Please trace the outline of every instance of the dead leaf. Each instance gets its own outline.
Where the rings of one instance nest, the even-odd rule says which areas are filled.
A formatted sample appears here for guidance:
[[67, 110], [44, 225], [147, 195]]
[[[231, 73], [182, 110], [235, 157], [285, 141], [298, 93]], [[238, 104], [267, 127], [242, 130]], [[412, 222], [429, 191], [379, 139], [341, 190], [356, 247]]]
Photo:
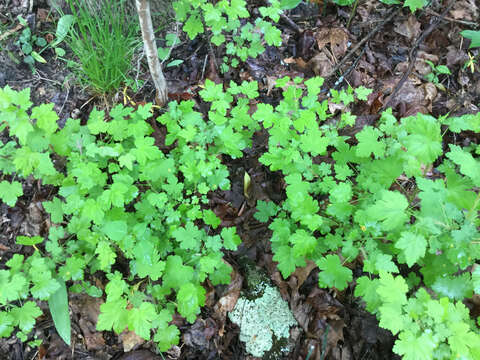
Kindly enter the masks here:
[[430, 113], [432, 110], [432, 104], [433, 102], [436, 98], [438, 94], [437, 88], [434, 84], [430, 83], [427, 83], [423, 85], [425, 96], [425, 101], [427, 102]]
[[284, 63], [289, 64], [295, 64], [297, 60], [293, 57], [288, 57], [290, 58], [284, 58], [283, 61]]
[[308, 277], [312, 270], [316, 268], [317, 264], [311, 260], [307, 260], [307, 263], [305, 267], [297, 268], [293, 274], [291, 275], [296, 277], [297, 281], [296, 288], [292, 289], [292, 291], [296, 292], [302, 285]]
[[118, 360], [162, 360], [162, 357], [158, 356], [151, 352], [147, 350], [138, 350], [130, 352], [124, 354], [117, 359]]
[[395, 24], [394, 31], [399, 34], [406, 37], [410, 40], [411, 40], [418, 37], [420, 33], [421, 29], [421, 25], [417, 20], [416, 16], [412, 14], [410, 14], [407, 20], [403, 22], [396, 22]]
[[145, 343], [145, 340], [132, 331], [125, 331], [121, 333], [119, 337], [122, 342], [124, 352], [126, 353], [136, 348], [137, 348], [144, 343]]
[[210, 339], [216, 334], [218, 330], [215, 322], [212, 318], [208, 318], [205, 320], [201, 319], [197, 319], [193, 325], [183, 334], [183, 341], [186, 345], [203, 349], [208, 347]]
[[[227, 312], [232, 311], [234, 308], [240, 295], [243, 283], [243, 278], [237, 270], [233, 269], [231, 276], [231, 281], [226, 290], [223, 296], [218, 300], [217, 304], [215, 304], [214, 309], [216, 319], [220, 321], [221, 325], [218, 331], [220, 337], [224, 335], [224, 328], [226, 316]], [[228, 264], [225, 260], [224, 262]]]
[[333, 65], [324, 52], [320, 52], [311, 59], [308, 63], [309, 68], [315, 73], [315, 75], [323, 77], [328, 77], [331, 73], [333, 69]]
[[328, 28], [324, 28], [320, 30], [315, 33], [315, 37], [319, 50], [321, 50], [328, 44], [330, 44], [330, 48], [334, 55], [337, 59], [343, 56], [347, 52], [349, 36], [347, 32], [344, 28], [334, 27], [330, 27]]

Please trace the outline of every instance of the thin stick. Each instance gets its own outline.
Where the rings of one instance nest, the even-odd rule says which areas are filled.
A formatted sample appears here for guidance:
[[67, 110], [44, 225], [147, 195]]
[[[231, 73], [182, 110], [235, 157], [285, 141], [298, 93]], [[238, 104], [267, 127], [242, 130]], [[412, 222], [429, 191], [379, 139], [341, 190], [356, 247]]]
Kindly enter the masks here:
[[453, 5], [456, 0], [452, 0], [445, 10], [443, 11], [441, 15], [434, 20], [430, 25], [417, 39], [414, 44], [409, 53], [409, 65], [407, 69], [400, 80], [396, 85], [393, 91], [386, 101], [382, 107], [380, 111], [387, 109], [392, 101], [398, 93], [406, 81], [408, 77], [411, 73], [414, 67], [418, 48], [421, 42], [437, 27], [441, 20], [448, 12]]
[[295, 32], [295, 33], [299, 34], [302, 32], [298, 25], [290, 19], [290, 18], [283, 14], [280, 14], [280, 18], [290, 26]]
[[351, 22], [353, 19], [356, 13], [357, 5], [358, 7], [359, 0], [356, 0], [354, 4], [354, 6], [350, 14], [349, 19], [346, 27], [348, 31], [350, 28]]

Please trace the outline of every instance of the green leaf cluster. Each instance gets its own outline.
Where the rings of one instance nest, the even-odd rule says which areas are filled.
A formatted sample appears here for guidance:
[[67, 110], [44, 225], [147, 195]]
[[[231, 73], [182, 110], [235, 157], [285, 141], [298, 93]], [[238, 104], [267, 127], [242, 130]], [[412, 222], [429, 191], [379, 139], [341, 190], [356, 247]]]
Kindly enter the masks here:
[[[0, 271], [0, 315], [3, 319], [0, 336], [9, 336], [17, 328], [17, 336], [25, 339], [41, 312], [35, 302], [23, 300], [49, 300], [56, 324], [68, 340], [69, 329], [64, 306], [56, 298], [61, 283], [67, 282], [70, 291], [83, 291], [93, 296], [102, 296], [102, 291], [88, 282], [89, 275], [101, 270], [108, 280], [105, 289], [106, 301], [101, 307], [97, 329], [121, 332], [128, 328], [147, 340], [153, 336], [162, 352], [179, 341], [179, 331], [171, 322], [175, 311], [192, 323], [205, 303], [205, 291], [201, 285], [208, 278], [213, 285], [229, 283], [231, 267], [222, 260], [222, 249], [235, 250], [241, 241], [234, 227], [219, 229], [220, 220], [208, 207], [207, 193], [212, 190], [229, 188], [228, 170], [221, 162], [221, 156], [241, 157], [243, 148], [250, 146], [252, 134], [259, 126], [248, 116], [249, 100], [258, 95], [256, 84], [235, 84], [226, 92], [213, 83], [207, 83], [201, 95], [211, 106], [210, 115], [213, 119], [206, 122], [200, 112], [194, 110], [194, 102], [171, 103], [168, 112], [155, 120], [165, 125], [167, 132], [164, 145], [170, 150], [160, 150], [148, 121], [152, 114], [152, 104], [132, 108], [117, 105], [107, 113], [94, 109], [84, 125], [77, 119], [68, 119], [63, 129], [57, 126], [58, 117], [52, 109], [52, 104], [31, 107], [28, 90], [17, 92], [7, 87], [0, 89], [0, 118], [14, 140], [0, 146], [6, 160], [0, 164], [2, 172], [20, 177], [32, 176], [57, 189], [57, 194], [43, 204], [53, 223], [47, 237], [17, 237], [18, 244], [35, 247], [34, 254], [26, 259], [17, 255], [7, 262], [7, 269]], [[12, 207], [22, 193], [21, 182], [2, 180], [0, 184], [0, 198]], [[127, 270], [121, 273], [117, 270], [120, 262], [127, 265]], [[230, 107], [235, 98], [236, 106]]]
[[[331, 97], [318, 102], [318, 95], [324, 79], [314, 78], [308, 80], [284, 78], [277, 80], [277, 87], [282, 88], [283, 98], [277, 105], [259, 104], [253, 116], [269, 132], [268, 149], [259, 160], [273, 171], [281, 171], [284, 177], [286, 198], [281, 204], [258, 202], [256, 220], [270, 223], [273, 256], [284, 279], [311, 259], [319, 266], [318, 286], [345, 289], [352, 281], [352, 270], [346, 265], [355, 259], [362, 259], [364, 272], [370, 274], [376, 282], [380, 273], [390, 278], [405, 268], [408, 277], [404, 278], [399, 275], [395, 278], [404, 293], [421, 285], [443, 301], [457, 302], [472, 297], [476, 283], [468, 270], [480, 257], [478, 225], [480, 164], [476, 146], [463, 147], [451, 144], [444, 153], [442, 135], [444, 131], [478, 130], [479, 114], [453, 118], [437, 118], [421, 114], [397, 120], [389, 110], [383, 113], [377, 125], [367, 125], [350, 136], [343, 135], [357, 120], [349, 111], [351, 105], [365, 97], [366, 91], [349, 89], [331, 92]], [[377, 310], [380, 302], [374, 292], [358, 290], [358, 295], [364, 297], [369, 310], [377, 313], [382, 327], [407, 333], [407, 323], [394, 322], [403, 305], [414, 300], [400, 295], [391, 297], [397, 312]], [[432, 327], [433, 348], [440, 344], [449, 348], [452, 355], [468, 358], [471, 350], [459, 350], [449, 342], [451, 334], [434, 334], [440, 327]], [[407, 354], [399, 341], [394, 350], [408, 358], [444, 359], [432, 351], [433, 355]], [[465, 322], [469, 332], [478, 336], [478, 330], [473, 322]], [[385, 285], [392, 293], [397, 285], [393, 282]], [[342, 114], [329, 111], [339, 106], [343, 107]], [[407, 179], [410, 185], [403, 187], [398, 179]]]
[[286, 3], [278, 0], [270, 0], [268, 6], [259, 7], [260, 17], [252, 23], [244, 20], [250, 17], [246, 0], [224, 0], [213, 3], [206, 0], [191, 1], [187, 0], [178, 0], [173, 2], [173, 6], [178, 21], [183, 22], [183, 30], [191, 40], [204, 33], [214, 45], [219, 46], [226, 43], [226, 55], [221, 69], [227, 71], [230, 65], [235, 67], [239, 64], [239, 60], [244, 61], [249, 57], [255, 58], [265, 50], [265, 43], [269, 46], [278, 46], [282, 43], [281, 32], [271, 22], [278, 22], [283, 9], [294, 7], [299, 3], [294, 4], [290, 2]]
[[70, 118], [61, 130], [56, 124], [57, 118], [50, 105], [31, 106], [28, 90], [16, 92], [7, 87], [0, 90], [0, 124], [14, 140], [0, 144], [0, 169], [6, 178], [0, 182], [0, 198], [12, 206], [22, 193], [20, 183], [11, 176], [32, 176], [58, 189], [57, 194], [43, 204], [53, 224], [47, 237], [17, 237], [18, 244], [36, 249], [28, 259], [15, 255], [0, 272], [0, 297], [1, 337], [15, 333], [24, 340], [41, 312], [32, 300], [49, 300], [64, 280], [72, 291], [83, 291], [95, 297], [104, 293], [89, 282], [89, 275], [101, 271], [108, 280], [97, 328], [119, 332], [128, 328], [147, 340], [152, 337], [162, 351], [178, 341], [179, 331], [171, 322], [175, 311], [193, 323], [207, 297], [202, 283], [208, 279], [213, 284], [229, 283], [231, 269], [222, 259], [222, 250], [235, 250], [241, 241], [234, 228], [220, 228], [221, 221], [208, 206], [208, 191], [230, 189], [229, 174], [222, 158], [243, 158], [244, 150], [252, 145], [253, 132], [264, 131], [268, 136], [268, 147], [258, 160], [269, 169], [283, 175], [284, 201], [258, 201], [254, 218], [269, 225], [274, 258], [284, 279], [311, 260], [318, 266], [318, 285], [343, 290], [354, 285], [351, 263], [361, 264], [364, 275], [358, 279], [354, 293], [365, 301], [368, 310], [377, 315], [381, 326], [399, 335], [393, 350], [407, 359], [478, 358], [479, 328], [469, 317], [462, 302], [480, 291], [479, 271], [473, 267], [479, 257], [480, 162], [478, 145], [444, 144], [444, 133], [479, 132], [480, 114], [437, 118], [424, 114], [397, 119], [390, 109], [382, 113], [378, 121], [356, 130], [355, 104], [366, 99], [371, 90], [351, 87], [324, 95], [322, 77], [308, 79], [284, 77], [276, 80], [276, 90], [282, 97], [276, 104], [252, 103], [260, 96], [257, 82], [230, 83], [228, 88], [207, 80], [199, 94], [206, 105], [202, 113], [193, 101], [171, 102], [166, 112], [156, 119], [166, 132], [158, 137], [151, 126], [151, 103], [135, 109], [118, 105], [108, 112], [93, 110], [85, 124]]

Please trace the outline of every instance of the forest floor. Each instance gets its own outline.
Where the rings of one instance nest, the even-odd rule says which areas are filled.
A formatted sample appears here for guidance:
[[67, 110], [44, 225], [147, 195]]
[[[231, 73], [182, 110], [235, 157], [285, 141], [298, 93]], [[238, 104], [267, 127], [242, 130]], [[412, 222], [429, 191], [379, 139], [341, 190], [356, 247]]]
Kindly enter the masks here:
[[[359, 131], [363, 125], [376, 119], [381, 110], [391, 107], [398, 119], [420, 112], [438, 117], [446, 114], [457, 115], [478, 112], [480, 101], [480, 73], [478, 64], [468, 64], [472, 57], [479, 58], [479, 49], [468, 50], [469, 41], [460, 36], [461, 30], [479, 30], [480, 4], [475, 0], [458, 0], [445, 12], [451, 1], [433, 0], [430, 6], [413, 14], [406, 8], [387, 6], [375, 0], [361, 0], [350, 22], [351, 8], [341, 7], [328, 2], [324, 9], [321, 4], [304, 2], [294, 10], [288, 11], [278, 25], [282, 32], [283, 44], [280, 48], [270, 47], [256, 59], [249, 59], [237, 68], [222, 74], [217, 65], [221, 60], [221, 50], [213, 50], [201, 36], [193, 41], [184, 38], [172, 51], [171, 58], [184, 60], [180, 65], [165, 69], [170, 100], [192, 99], [201, 102], [197, 94], [206, 78], [225, 85], [231, 81], [258, 80], [262, 101], [275, 103], [276, 93], [270, 91], [275, 80], [284, 76], [309, 78], [316, 75], [326, 77], [326, 88], [357, 87], [361, 85], [374, 90], [364, 105], [353, 112], [365, 119], [351, 131]], [[72, 346], [68, 347], [58, 336], [45, 304], [43, 317], [35, 324], [34, 333], [43, 343], [34, 349], [14, 337], [0, 340], [0, 359], [120, 359], [124, 360], [165, 359], [251, 359], [240, 340], [238, 327], [226, 319], [221, 323], [215, 313], [218, 309], [219, 293], [230, 295], [230, 301], [236, 301], [244, 285], [245, 267], [241, 265], [246, 259], [265, 272], [287, 301], [299, 325], [298, 332], [292, 332], [293, 351], [284, 358], [294, 359], [379, 360], [398, 358], [392, 352], [394, 336], [379, 327], [375, 316], [365, 311], [349, 287], [344, 291], [318, 288], [317, 267], [313, 263], [295, 272], [288, 280], [284, 280], [276, 268], [269, 245], [270, 229], [253, 218], [255, 199], [282, 200], [284, 196], [278, 174], [271, 172], [257, 160], [261, 149], [266, 147], [267, 139], [260, 134], [254, 140], [254, 145], [241, 160], [224, 159], [230, 171], [231, 190], [210, 194], [210, 207], [222, 221], [222, 226], [235, 225], [243, 241], [238, 251], [227, 253], [225, 259], [234, 266], [233, 283], [220, 291], [207, 284], [207, 302], [196, 322], [191, 325], [179, 318], [175, 320], [181, 331], [180, 344], [161, 356], [153, 355], [154, 343], [145, 342], [129, 331], [118, 336], [111, 332], [99, 332], [94, 328], [102, 299], [72, 294], [69, 300], [72, 323]], [[153, 101], [154, 91], [145, 61], [136, 63], [131, 76], [141, 85], [136, 91], [120, 89], [109, 97], [94, 97], [79, 84], [64, 60], [58, 59], [52, 50], [43, 53], [46, 63], [35, 63], [35, 72], [24, 63], [17, 40], [23, 28], [15, 17], [21, 15], [37, 35], [47, 38], [55, 31], [55, 16], [46, 0], [30, 1], [12, 0], [0, 2], [0, 87], [7, 85], [18, 90], [30, 87], [34, 105], [52, 101], [61, 123], [70, 117], [86, 119], [93, 106], [104, 108], [125, 100], [140, 103]], [[50, 188], [38, 187], [36, 182], [25, 180], [23, 195], [13, 208], [0, 204], [0, 264], [17, 252], [28, 254], [28, 250], [14, 242], [17, 235], [44, 235], [47, 215], [40, 203], [51, 197]], [[425, 60], [448, 67], [452, 74], [438, 74], [436, 81], [428, 81], [432, 68]], [[250, 174], [252, 187], [249, 199], [244, 196], [244, 171]], [[354, 277], [362, 274], [361, 265], [353, 269]], [[254, 0], [249, 2], [250, 7], [260, 6]], [[100, 286], [101, 279], [91, 275]]]

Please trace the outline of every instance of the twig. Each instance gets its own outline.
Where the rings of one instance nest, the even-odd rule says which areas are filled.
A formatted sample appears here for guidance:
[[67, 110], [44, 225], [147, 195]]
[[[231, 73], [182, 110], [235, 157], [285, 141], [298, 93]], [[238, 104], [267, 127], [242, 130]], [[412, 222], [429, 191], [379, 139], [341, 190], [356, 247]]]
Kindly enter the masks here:
[[359, 0], [356, 0], [354, 4], [354, 6], [350, 14], [349, 19], [346, 27], [348, 31], [350, 28], [351, 22], [353, 19], [356, 13], [356, 11], [358, 4]]
[[290, 26], [295, 32], [295, 33], [299, 34], [302, 32], [298, 25], [290, 19], [290, 18], [283, 14], [280, 14], [280, 18]]
[[336, 65], [332, 71], [329, 76], [331, 76], [336, 73], [351, 56], [364, 44], [369, 40], [387, 23], [399, 12], [401, 11], [401, 8], [397, 8], [395, 9], [393, 8], [389, 11], [390, 13], [385, 20], [380, 23], [365, 37], [353, 48], [349, 52], [349, 53], [344, 56], [340, 62]]
[[0, 36], [0, 41], [4, 40], [5, 39], [12, 34], [23, 28], [23, 25], [19, 24], [18, 24], [13, 28], [11, 29], [6, 31], [2, 34]]
[[340, 77], [335, 83], [333, 88], [336, 90], [338, 90], [338, 89], [348, 75], [354, 70], [358, 63], [361, 58], [365, 52], [367, 47], [367, 45], [365, 45], [362, 50], [359, 56], [355, 59], [353, 63]]
[[[479, 27], [479, 23], [462, 20], [456, 19], [450, 17], [444, 16], [442, 20], [445, 21], [449, 22], [453, 22], [468, 26], [470, 26], [476, 29], [477, 28]], [[440, 16], [442, 15], [438, 13], [431, 9], [428, 8], [424, 10], [428, 13], [428, 14], [436, 16]]]
[[205, 55], [205, 57], [202, 69], [202, 74], [200, 79], [203, 80], [205, 72], [207, 60], [209, 55], [207, 55], [209, 54]]
[[445, 10], [443, 11], [441, 15], [434, 20], [430, 25], [417, 39], [414, 44], [409, 53], [409, 65], [407, 69], [404, 73], [402, 77], [396, 85], [394, 89], [389, 97], [380, 110], [382, 111], [389, 107], [390, 103], [395, 97], [398, 93], [411, 73], [415, 64], [417, 53], [418, 48], [421, 42], [437, 27], [441, 20], [448, 12], [453, 5], [456, 0], [452, 0]]

